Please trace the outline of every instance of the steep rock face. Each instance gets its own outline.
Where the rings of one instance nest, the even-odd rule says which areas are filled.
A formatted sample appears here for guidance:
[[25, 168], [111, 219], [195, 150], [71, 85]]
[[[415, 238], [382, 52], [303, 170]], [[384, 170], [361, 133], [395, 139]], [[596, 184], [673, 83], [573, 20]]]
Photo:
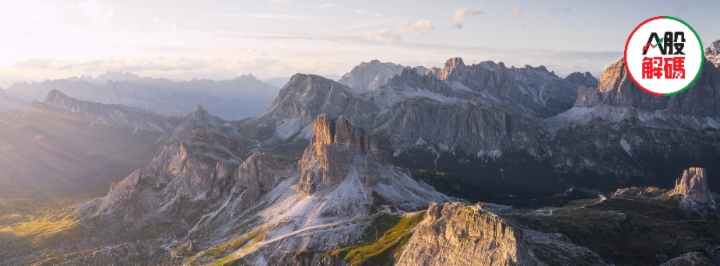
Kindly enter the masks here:
[[[599, 96], [587, 97], [587, 101], [582, 101], [580, 95], [575, 106], [592, 107], [601, 104], [618, 107], [634, 108], [640, 110], [654, 111], [665, 110], [680, 114], [701, 117], [717, 117], [720, 112], [720, 71], [708, 61], [704, 62], [703, 70], [695, 84], [682, 93], [669, 97], [657, 97], [646, 93], [637, 87], [626, 73], [624, 62], [621, 58], [609, 67], [601, 76], [597, 91], [589, 90], [583, 94], [597, 93]], [[598, 101], [593, 100], [597, 97]]]
[[[236, 181], [235, 174], [238, 168], [251, 154], [248, 150], [239, 145], [233, 137], [234, 129], [226, 127], [222, 120], [209, 114], [201, 106], [197, 106], [196, 111], [185, 117], [180, 124], [165, 138], [165, 142], [151, 163], [146, 169], [137, 171], [118, 184], [113, 186], [98, 208], [100, 212], [108, 213], [120, 210], [128, 215], [135, 215], [157, 209], [161, 212], [176, 203], [178, 199], [209, 199], [216, 200], [225, 197]], [[141, 200], [143, 204], [131, 203]], [[158, 192], [150, 188], [163, 189]]]
[[720, 40], [716, 40], [707, 47], [705, 51], [705, 55], [708, 60], [714, 64], [720, 64]]
[[78, 100], [68, 96], [58, 90], [51, 90], [46, 97], [44, 103], [37, 102], [33, 103], [33, 108], [55, 108], [68, 111], [72, 113], [81, 115], [93, 120], [97, 123], [108, 125], [133, 128], [137, 130], [152, 132], [164, 132], [168, 131], [177, 124], [178, 118], [166, 118], [146, 111], [141, 109], [128, 107], [120, 105], [112, 105], [83, 101]]
[[496, 150], [504, 150], [508, 148], [524, 149], [533, 155], [539, 156], [547, 152], [541, 144], [546, 134], [543, 124], [532, 117], [497, 103], [474, 97], [471, 101], [460, 104], [449, 104], [427, 99], [412, 99], [395, 105], [392, 109], [378, 117], [378, 121], [383, 121], [383, 124], [376, 126], [375, 133], [390, 140], [395, 150], [400, 150], [411, 147], [428, 145], [432, 148], [448, 150], [462, 150], [469, 153], [476, 154], [480, 152], [486, 153]]
[[442, 80], [447, 80], [451, 73], [455, 72], [457, 74], [462, 74], [455, 71], [462, 71], [466, 66], [461, 58], [451, 58], [451, 59], [447, 60], [443, 68], [438, 68], [434, 67], [428, 70], [428, 73], [434, 75]]
[[494, 98], [510, 104], [518, 109], [528, 111], [543, 117], [553, 116], [570, 108], [575, 101], [578, 86], [560, 78], [547, 70], [544, 66], [536, 67], [526, 66], [522, 68], [507, 68], [502, 62], [496, 63], [489, 61], [474, 65], [466, 66], [461, 58], [453, 58], [447, 61], [443, 69], [435, 68], [428, 70], [428, 74], [448, 82], [453, 88], [471, 90], [477, 93], [484, 94], [486, 98]]
[[455, 202], [442, 205], [434, 203], [430, 205], [426, 217], [417, 227], [413, 236], [409, 241], [396, 265], [438, 265], [442, 264], [457, 265], [521, 265], [538, 263], [529, 255], [526, 247], [521, 244], [523, 236], [522, 230], [512, 227], [500, 219], [487, 212], [483, 212], [478, 206], [466, 206], [460, 203]]
[[522, 228], [490, 211], [484, 209], [483, 204], [469, 206], [457, 202], [441, 204], [435, 203], [431, 204], [424, 219], [418, 224], [413, 235], [409, 240], [398, 260], [396, 265], [554, 265], [604, 265], [603, 260], [595, 253], [586, 248], [574, 245], [564, 236], [557, 234], [550, 234]]
[[275, 187], [280, 181], [284, 179], [283, 175], [288, 176], [287, 171], [295, 169], [278, 163], [269, 156], [261, 153], [255, 153], [239, 166], [237, 173], [238, 179], [236, 186], [236, 191], [244, 191], [247, 196], [242, 198], [240, 203], [236, 206], [249, 206], [253, 204]]
[[588, 72], [580, 73], [582, 72], [574, 72], [565, 77], [565, 80], [576, 85], [581, 86], [596, 88], [598, 87], [599, 81]]
[[358, 92], [372, 91], [387, 83], [388, 80], [394, 76], [399, 74], [407, 67], [389, 62], [383, 63], [377, 60], [373, 60], [369, 62], [364, 62], [354, 68], [348, 73], [342, 76], [338, 83], [345, 85]]
[[296, 74], [280, 92], [268, 112], [257, 118], [246, 121], [242, 126], [244, 134], [263, 140], [273, 137], [282, 140], [286, 140], [301, 132], [300, 138], [309, 139], [312, 135], [312, 121], [321, 114], [325, 114], [335, 117], [345, 114], [349, 118], [356, 118], [360, 119], [378, 111], [377, 107], [365, 97], [346, 86], [331, 80], [315, 75]]
[[[582, 86], [579, 90], [577, 100], [573, 108], [559, 115], [546, 120], [552, 135], [551, 146], [566, 147], [554, 153], [556, 168], [562, 171], [574, 171], [584, 169], [615, 176], [619, 183], [632, 180], [651, 180], [650, 184], [668, 183], [677, 177], [671, 174], [694, 165], [714, 167], [703, 162], [718, 160], [717, 152], [720, 148], [716, 140], [720, 135], [720, 117], [718, 117], [720, 88], [720, 70], [706, 61], [703, 71], [695, 84], [680, 94], [668, 97], [658, 97], [645, 93], [634, 84], [626, 73], [623, 60], [619, 59], [602, 74], [598, 88]], [[663, 158], [681, 163], [675, 165], [665, 165], [657, 162]], [[644, 185], [639, 182], [630, 182], [627, 186]], [[587, 147], [582, 149], [575, 148], [571, 153], [568, 147]]]
[[676, 180], [675, 187], [670, 193], [670, 195], [681, 195], [698, 203], [708, 203], [710, 199], [710, 193], [708, 188], [706, 172], [704, 168], [694, 167], [695, 168], [690, 168], [684, 171], [682, 177]]
[[344, 180], [357, 164], [364, 164], [361, 168], [368, 172], [353, 173], [358, 175], [364, 185], [371, 186], [378, 182], [372, 178], [378, 175], [377, 169], [373, 164], [383, 165], [389, 162], [388, 156], [379, 150], [374, 139], [361, 128], [353, 126], [342, 116], [334, 120], [325, 115], [320, 115], [314, 123], [314, 135], [300, 162], [301, 172], [300, 185], [303, 192], [309, 195], [315, 192], [317, 186], [329, 186], [338, 184]]

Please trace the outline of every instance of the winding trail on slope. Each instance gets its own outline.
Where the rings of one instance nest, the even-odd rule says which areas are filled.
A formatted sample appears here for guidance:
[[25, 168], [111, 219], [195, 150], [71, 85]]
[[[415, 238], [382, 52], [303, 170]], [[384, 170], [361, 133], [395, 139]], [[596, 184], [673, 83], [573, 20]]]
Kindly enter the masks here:
[[[401, 211], [393, 212], [389, 210], [383, 210], [369, 216], [340, 222], [336, 223], [319, 225], [307, 227], [279, 236], [273, 239], [256, 243], [247, 244], [239, 249], [233, 253], [233, 259], [238, 259], [242, 258], [246, 255], [264, 246], [287, 238], [293, 236], [306, 232], [318, 229], [330, 228], [335, 227], [356, 223], [361, 221], [370, 220], [374, 219], [383, 214], [398, 215], [403, 215], [409, 213]], [[243, 248], [248, 246], [253, 244], [254, 248], [253, 249], [245, 250]]]

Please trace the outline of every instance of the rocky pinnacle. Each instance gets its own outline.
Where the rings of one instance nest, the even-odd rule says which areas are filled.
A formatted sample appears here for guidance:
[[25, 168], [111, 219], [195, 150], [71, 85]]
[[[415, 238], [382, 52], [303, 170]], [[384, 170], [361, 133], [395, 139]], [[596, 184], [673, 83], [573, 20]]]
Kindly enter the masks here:
[[694, 167], [684, 171], [682, 178], [676, 180], [675, 187], [671, 194], [678, 195], [682, 195], [699, 203], [709, 203], [709, 192], [706, 172], [704, 168]]
[[[323, 113], [315, 120], [313, 137], [310, 144], [306, 149], [300, 163], [302, 170], [300, 186], [305, 194], [312, 194], [319, 185], [329, 186], [342, 182], [349, 173], [349, 166], [358, 162], [362, 164], [374, 163], [383, 164], [389, 163], [388, 156], [378, 149], [376, 141], [360, 127], [355, 127], [343, 116], [333, 119]], [[370, 183], [374, 183], [369, 177], [366, 181]]]

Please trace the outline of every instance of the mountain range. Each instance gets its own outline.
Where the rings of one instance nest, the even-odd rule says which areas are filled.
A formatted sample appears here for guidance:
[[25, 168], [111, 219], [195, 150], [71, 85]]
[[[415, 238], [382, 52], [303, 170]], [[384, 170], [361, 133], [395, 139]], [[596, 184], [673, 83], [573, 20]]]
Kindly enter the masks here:
[[[198, 104], [187, 115], [170, 117], [139, 108], [78, 100], [58, 90], [49, 90], [43, 102], [35, 102], [25, 111], [6, 112], [9, 134], [21, 137], [4, 141], [15, 150], [29, 144], [66, 151], [74, 148], [62, 146], [98, 133], [57, 132], [52, 123], [64, 123], [56, 128], [81, 131], [103, 129], [119, 134], [108, 138], [128, 141], [150, 140], [154, 143], [108, 145], [106, 153], [117, 147], [153, 147], [156, 152], [122, 180], [108, 177], [92, 181], [112, 182], [106, 195], [70, 207], [59, 214], [37, 219], [24, 214], [13, 216], [16, 221], [0, 228], [0, 265], [32, 264], [49, 265], [101, 264], [202, 265], [608, 265], [710, 265], [720, 263], [720, 224], [718, 167], [720, 123], [718, 100], [720, 71], [709, 55], [698, 81], [684, 93], [667, 98], [644, 94], [627, 76], [622, 58], [611, 64], [597, 80], [588, 72], [559, 77], [543, 66], [510, 67], [490, 61], [467, 66], [461, 58], [450, 58], [442, 68], [409, 67], [374, 61], [357, 66], [337, 82], [317, 75], [296, 74], [285, 84], [265, 113], [244, 120], [227, 121]], [[36, 145], [28, 136], [39, 136], [36, 131], [70, 139]], [[46, 172], [22, 178], [28, 180], [78, 162], [48, 160]], [[33, 163], [29, 155], [22, 161]]]
[[76, 99], [107, 104], [120, 104], [128, 106], [141, 108], [165, 116], [182, 116], [192, 111], [196, 104], [207, 105], [209, 110], [228, 120], [237, 120], [262, 114], [268, 107], [277, 94], [278, 88], [258, 80], [250, 74], [241, 76], [235, 79], [216, 81], [204, 79], [195, 79], [188, 81], [176, 81], [165, 79], [142, 78], [131, 73], [123, 72], [108, 72], [95, 78], [88, 76], [28, 83], [16, 83], [5, 90], [6, 94], [26, 103], [43, 99], [50, 90], [57, 89]]

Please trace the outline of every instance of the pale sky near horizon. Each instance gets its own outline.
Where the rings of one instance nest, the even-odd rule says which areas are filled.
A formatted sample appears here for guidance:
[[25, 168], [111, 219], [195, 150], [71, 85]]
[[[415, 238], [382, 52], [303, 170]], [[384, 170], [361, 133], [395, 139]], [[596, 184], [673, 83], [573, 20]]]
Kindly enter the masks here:
[[688, 22], [699, 34], [705, 47], [720, 37], [716, 12], [720, 9], [720, 1], [407, 1], [307, 1], [291, 0], [249, 1], [89, 0], [0, 0], [0, 87], [5, 88], [15, 82], [64, 78], [86, 74], [96, 76], [107, 71], [129, 71], [142, 76], [188, 79], [196, 78], [227, 79], [250, 73], [261, 79], [290, 76], [296, 73], [342, 75], [360, 63], [375, 59], [413, 66], [441, 66], [450, 57], [462, 57], [467, 64], [489, 60], [502, 61], [509, 66], [542, 65], [562, 76], [575, 71], [589, 71], [596, 75], [621, 56], [626, 39], [635, 26], [647, 18], [660, 15], [676, 16]]

